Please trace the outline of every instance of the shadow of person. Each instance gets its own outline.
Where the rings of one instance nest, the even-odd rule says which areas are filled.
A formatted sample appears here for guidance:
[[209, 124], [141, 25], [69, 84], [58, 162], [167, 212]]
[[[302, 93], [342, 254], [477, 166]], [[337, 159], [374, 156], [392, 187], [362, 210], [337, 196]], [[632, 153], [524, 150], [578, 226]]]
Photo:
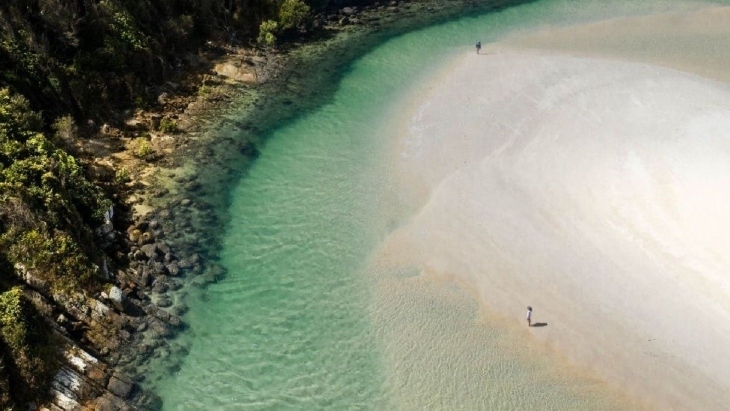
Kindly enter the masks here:
[[532, 324], [532, 327], [544, 327], [548, 325], [548, 323], [540, 322]]

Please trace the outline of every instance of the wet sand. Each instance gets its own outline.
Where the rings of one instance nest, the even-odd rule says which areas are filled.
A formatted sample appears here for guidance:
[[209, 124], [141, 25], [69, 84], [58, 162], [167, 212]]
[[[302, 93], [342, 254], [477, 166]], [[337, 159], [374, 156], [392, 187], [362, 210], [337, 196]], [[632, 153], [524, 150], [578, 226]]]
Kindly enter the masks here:
[[[483, 55], [463, 54], [409, 101], [410, 108], [402, 120], [393, 168], [414, 215], [386, 240], [375, 261], [388, 270], [418, 269], [421, 276], [407, 281], [459, 283], [473, 294], [488, 313], [507, 320], [509, 328], [524, 327], [532, 341], [545, 346], [572, 363], [654, 408], [684, 410], [723, 410], [730, 401], [730, 260], [724, 248], [730, 241], [730, 134], [730, 86], [712, 79], [722, 79], [721, 60], [727, 57], [682, 60], [680, 47], [675, 56], [662, 52], [639, 54], [605, 46], [585, 39], [586, 48], [568, 53], [571, 34], [592, 28], [559, 28], [552, 44], [538, 42], [551, 37], [547, 31], [483, 48]], [[720, 8], [698, 12], [716, 22], [705, 30], [727, 40], [721, 28], [728, 10]], [[658, 33], [675, 19], [696, 21], [691, 15], [655, 16]], [[535, 307], [533, 321], [547, 325], [527, 329], [523, 315], [527, 304]], [[622, 25], [613, 20], [595, 32], [598, 40]], [[645, 38], [651, 38], [651, 17], [642, 17]]]
[[694, 73], [701, 76], [725, 82], [730, 82], [730, 20], [730, 6], [720, 7], [709, 7], [696, 4], [697, 9], [611, 19], [592, 23], [565, 27], [548, 27], [541, 30], [516, 33], [502, 40], [502, 44], [512, 48], [521, 48], [534, 51], [555, 52], [576, 56], [607, 58], [648, 63]]

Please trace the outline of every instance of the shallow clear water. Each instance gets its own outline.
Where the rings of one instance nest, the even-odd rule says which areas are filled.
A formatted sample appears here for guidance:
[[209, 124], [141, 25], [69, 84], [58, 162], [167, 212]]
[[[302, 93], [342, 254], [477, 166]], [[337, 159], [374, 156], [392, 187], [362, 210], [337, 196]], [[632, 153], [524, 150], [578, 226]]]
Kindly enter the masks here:
[[434, 72], [456, 54], [472, 49], [474, 41], [491, 42], [507, 31], [545, 24], [604, 18], [615, 13], [643, 13], [665, 7], [665, 3], [621, 3], [620, 10], [607, 10], [598, 2], [555, 1], [542, 2], [482, 16], [471, 16], [392, 39], [352, 64], [332, 102], [273, 132], [247, 176], [232, 189], [231, 224], [220, 231], [223, 238], [222, 264], [228, 269], [227, 277], [193, 297], [186, 319], [191, 328], [179, 341], [191, 348], [179, 370], [163, 375], [153, 388], [163, 397], [165, 410], [399, 409], [582, 410], [629, 409], [634, 406], [605, 384], [566, 365], [557, 355], [523, 341], [525, 335], [479, 313], [478, 308], [458, 287], [429, 285], [390, 289], [386, 274], [368, 273], [368, 258], [387, 233], [405, 216], [383, 168], [394, 133], [387, 128], [402, 96], [418, 90], [419, 82]]

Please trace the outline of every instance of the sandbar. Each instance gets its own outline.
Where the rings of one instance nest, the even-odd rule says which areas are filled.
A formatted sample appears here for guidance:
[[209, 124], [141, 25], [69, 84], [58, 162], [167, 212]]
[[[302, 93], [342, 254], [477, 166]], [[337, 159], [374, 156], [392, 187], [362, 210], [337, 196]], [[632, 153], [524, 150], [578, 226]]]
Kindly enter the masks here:
[[463, 53], [410, 100], [400, 122], [392, 168], [412, 213], [385, 241], [377, 256], [378, 264], [393, 270], [417, 268], [425, 280], [453, 281], [470, 290], [485, 309], [511, 321], [513, 327], [524, 327], [524, 307], [535, 307], [534, 320], [548, 326], [529, 328], [529, 337], [653, 408], [676, 410], [723, 410], [730, 402], [730, 255], [725, 250], [730, 241], [730, 87], [724, 82], [671, 68], [671, 58], [660, 65], [601, 57], [542, 52], [503, 44], [484, 47], [483, 54]]

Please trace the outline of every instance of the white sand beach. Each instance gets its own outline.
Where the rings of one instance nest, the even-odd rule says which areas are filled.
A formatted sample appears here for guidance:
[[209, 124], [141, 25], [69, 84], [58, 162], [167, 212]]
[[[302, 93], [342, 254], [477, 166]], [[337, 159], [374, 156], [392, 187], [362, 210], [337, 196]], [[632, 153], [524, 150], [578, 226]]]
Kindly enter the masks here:
[[[600, 57], [601, 46], [591, 47], [592, 57], [578, 57], [553, 43], [539, 51], [529, 49], [528, 35], [514, 45], [503, 43], [462, 55], [411, 99], [410, 108], [402, 119], [394, 168], [415, 214], [386, 241], [376, 260], [390, 269], [419, 268], [421, 281], [452, 280], [472, 291], [486, 311], [509, 320], [510, 327], [524, 327], [531, 340], [555, 351], [569, 361], [653, 408], [672, 410], [725, 410], [730, 400], [730, 216], [730, 86], [687, 71], [719, 78], [716, 62], [676, 64], [681, 71], [670, 68], [679, 57], [664, 58], [615, 53]], [[526, 305], [534, 306], [533, 322], [547, 324], [527, 329], [524, 317]], [[534, 38], [547, 39], [544, 31]]]

